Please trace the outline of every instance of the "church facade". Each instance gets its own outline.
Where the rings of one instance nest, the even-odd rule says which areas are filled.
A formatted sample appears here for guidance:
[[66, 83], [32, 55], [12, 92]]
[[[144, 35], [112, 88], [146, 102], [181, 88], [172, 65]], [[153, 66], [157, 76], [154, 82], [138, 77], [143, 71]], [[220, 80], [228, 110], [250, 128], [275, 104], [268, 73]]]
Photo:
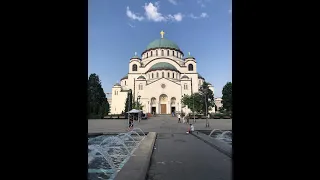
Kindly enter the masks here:
[[[197, 72], [197, 64], [196, 60], [190, 53], [185, 57], [184, 53], [177, 44], [163, 37], [165, 32], [161, 31], [161, 38], [152, 41], [141, 54], [141, 58], [136, 54], [130, 59], [128, 68], [128, 74], [121, 78], [119, 83], [115, 84], [112, 89], [112, 95], [109, 101], [111, 106], [110, 109], [111, 114], [120, 114], [124, 109], [128, 91], [131, 89], [135, 101], [139, 100], [143, 107], [143, 111], [146, 113], [169, 114], [172, 112], [183, 112], [188, 113], [190, 112], [189, 108], [181, 105], [181, 99], [183, 95], [190, 95], [197, 92], [202, 84], [206, 80]], [[214, 92], [213, 86], [209, 83], [209, 88]]]

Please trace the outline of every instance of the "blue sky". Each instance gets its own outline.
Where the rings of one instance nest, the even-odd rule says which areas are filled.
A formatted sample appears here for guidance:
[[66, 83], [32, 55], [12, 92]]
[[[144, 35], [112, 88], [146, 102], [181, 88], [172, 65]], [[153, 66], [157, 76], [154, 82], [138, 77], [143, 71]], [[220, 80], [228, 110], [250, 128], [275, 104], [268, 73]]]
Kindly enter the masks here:
[[88, 7], [88, 74], [95, 73], [100, 77], [104, 92], [110, 92], [113, 85], [129, 72], [128, 62], [135, 52], [139, 55], [143, 52], [149, 43], [156, 39], [160, 38], [160, 31], [163, 30], [166, 38], [175, 42], [186, 55], [190, 52], [196, 59], [198, 72], [209, 82], [213, 84], [215, 88], [215, 97], [222, 97], [222, 87], [229, 81], [232, 81], [232, 27], [231, 22], [232, 4], [232, 0], [166, 0], [156, 1], [134, 0], [89, 0]]

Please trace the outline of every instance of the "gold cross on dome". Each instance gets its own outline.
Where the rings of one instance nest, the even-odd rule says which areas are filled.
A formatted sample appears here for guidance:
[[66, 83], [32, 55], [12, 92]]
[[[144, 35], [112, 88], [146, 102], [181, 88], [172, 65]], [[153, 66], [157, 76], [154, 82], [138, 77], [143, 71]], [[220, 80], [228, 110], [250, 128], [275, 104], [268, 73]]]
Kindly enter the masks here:
[[163, 30], [159, 33], [161, 34], [161, 38], [165, 38], [164, 37], [165, 32]]

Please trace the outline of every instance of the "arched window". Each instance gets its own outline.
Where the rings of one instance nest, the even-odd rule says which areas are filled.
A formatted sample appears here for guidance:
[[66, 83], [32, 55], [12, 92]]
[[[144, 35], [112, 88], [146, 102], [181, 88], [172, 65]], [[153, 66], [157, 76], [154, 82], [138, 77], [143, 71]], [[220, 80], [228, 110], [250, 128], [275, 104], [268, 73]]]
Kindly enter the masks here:
[[151, 75], [152, 78], [154, 78], [153, 73]]
[[153, 54], [151, 50], [151, 55], [150, 55], [152, 58]]
[[138, 65], [134, 64], [132, 66], [132, 71], [137, 71], [137, 66]]
[[139, 84], [139, 90], [143, 90], [143, 85], [141, 84]]
[[168, 78], [170, 78], [170, 73], [168, 71]]
[[125, 84], [126, 86], [126, 82], [125, 80]]
[[159, 78], [159, 73], [157, 71], [156, 77]]
[[156, 56], [158, 56], [158, 50], [156, 50]]
[[164, 52], [165, 51], [161, 50], [161, 56], [164, 56]]
[[188, 71], [193, 71], [193, 66], [194, 65], [190, 64], [188, 66]]
[[167, 50], [167, 56], [169, 56], [169, 50]]
[[164, 72], [162, 72], [162, 78], [164, 78]]
[[172, 52], [173, 56], [175, 56], [175, 52], [173, 51], [172, 50], [173, 54]]
[[176, 56], [178, 59], [179, 56], [178, 51]]
[[172, 73], [172, 78], [174, 78], [174, 73]]

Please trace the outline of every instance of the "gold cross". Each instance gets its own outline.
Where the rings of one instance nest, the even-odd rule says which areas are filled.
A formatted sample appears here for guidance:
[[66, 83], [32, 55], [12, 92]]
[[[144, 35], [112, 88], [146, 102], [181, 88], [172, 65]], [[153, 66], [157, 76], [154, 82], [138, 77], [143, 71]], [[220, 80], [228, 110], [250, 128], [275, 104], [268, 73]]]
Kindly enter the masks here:
[[161, 34], [161, 38], [163, 38], [165, 33], [163, 30], [159, 33]]

